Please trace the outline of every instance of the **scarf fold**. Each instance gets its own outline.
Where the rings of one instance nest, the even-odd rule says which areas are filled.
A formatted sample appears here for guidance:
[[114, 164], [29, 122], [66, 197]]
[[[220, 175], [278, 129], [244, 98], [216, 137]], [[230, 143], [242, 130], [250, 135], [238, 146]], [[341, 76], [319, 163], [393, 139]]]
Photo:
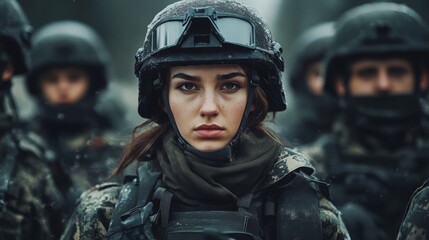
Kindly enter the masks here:
[[250, 131], [241, 135], [240, 140], [234, 148], [232, 161], [228, 163], [215, 162], [211, 160], [203, 159], [197, 157], [181, 148], [173, 131], [169, 131], [164, 138], [162, 146], [157, 149], [157, 155], [163, 174], [162, 180], [167, 189], [172, 192], [177, 199], [186, 205], [195, 206], [199, 206], [205, 204], [235, 204], [240, 197], [253, 190], [265, 179], [277, 160], [282, 149], [282, 146], [264, 134], [258, 134]]

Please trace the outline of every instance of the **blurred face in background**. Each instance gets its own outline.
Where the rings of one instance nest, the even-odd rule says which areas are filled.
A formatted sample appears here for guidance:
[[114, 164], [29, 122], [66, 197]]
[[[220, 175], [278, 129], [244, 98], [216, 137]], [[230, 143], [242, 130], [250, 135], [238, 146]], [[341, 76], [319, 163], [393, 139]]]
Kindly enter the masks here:
[[[407, 60], [400, 58], [376, 59], [371, 59], [369, 58], [356, 61], [350, 65], [349, 93], [353, 96], [365, 96], [388, 95], [410, 94], [414, 92], [415, 88], [415, 74], [411, 63]], [[337, 92], [341, 95], [344, 95], [346, 90], [343, 81], [339, 80], [336, 83]], [[427, 78], [423, 75], [420, 84], [420, 89], [424, 89], [427, 88]]]
[[48, 70], [41, 74], [40, 81], [42, 93], [44, 97], [47, 102], [54, 105], [65, 104], [71, 104], [75, 103], [83, 98], [87, 92], [89, 88], [89, 77], [86, 71], [79, 68], [69, 67], [65, 68], [56, 68]]
[[322, 95], [323, 89], [323, 71], [324, 65], [321, 60], [316, 62], [312, 63], [307, 67], [306, 72], [306, 83], [308, 88], [311, 93], [317, 96], [318, 96]]

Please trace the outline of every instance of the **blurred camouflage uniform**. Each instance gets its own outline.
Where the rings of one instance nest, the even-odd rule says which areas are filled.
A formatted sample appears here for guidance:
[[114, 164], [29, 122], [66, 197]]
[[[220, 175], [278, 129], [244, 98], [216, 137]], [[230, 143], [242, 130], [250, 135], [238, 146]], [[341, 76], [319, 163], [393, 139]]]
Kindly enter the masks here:
[[[118, 197], [121, 190], [121, 186], [115, 183], [106, 183], [97, 186], [84, 193], [81, 197], [80, 201], [61, 239], [66, 240], [73, 239], [77, 240], [102, 239], [106, 237], [112, 217], [113, 210], [118, 202]], [[321, 194], [319, 195], [320, 213], [320, 218], [323, 234], [323, 239], [349, 239], [348, 233], [342, 221], [340, 212], [336, 209], [334, 205]], [[267, 178], [265, 184], [269, 185], [273, 185], [280, 180], [286, 178], [292, 172], [312, 168], [308, 160], [301, 155], [286, 148], [283, 151]]]
[[[0, 212], [0, 239], [58, 239], [62, 230], [63, 221], [62, 214], [59, 210], [62, 206], [63, 198], [54, 183], [45, 161], [43, 160], [44, 148], [33, 140], [30, 134], [20, 128], [16, 114], [17, 111], [10, 91], [12, 79], [0, 79]], [[13, 0], [0, 0], [0, 10], [2, 17], [0, 21], [0, 72], [2, 77], [9, 65], [13, 67], [13, 74], [19, 74], [27, 72], [27, 53], [29, 46], [29, 39], [31, 31], [31, 27], [17, 2]], [[10, 103], [7, 107], [6, 100]]]
[[[334, 124], [333, 133], [324, 135], [314, 143], [301, 148], [301, 152], [313, 158], [316, 166], [316, 175], [331, 183], [330, 188], [333, 201], [344, 214], [344, 219], [347, 225], [347, 211], [368, 211], [364, 213], [371, 217], [366, 220], [370, 226], [372, 223], [377, 231], [388, 230], [390, 237], [395, 235], [410, 194], [426, 179], [426, 174], [429, 170], [427, 159], [429, 155], [429, 145], [422, 138], [418, 138], [418, 147], [401, 148], [396, 151], [385, 149], [383, 143], [369, 136], [366, 137], [365, 145], [356, 137], [351, 129], [347, 127], [341, 120]], [[378, 239], [391, 239], [383, 234]], [[368, 150], [368, 142], [376, 150]], [[372, 234], [376, 236], [376, 230]]]
[[[0, 213], [0, 239], [57, 239], [60, 235], [65, 221], [64, 216], [60, 210], [63, 203], [63, 199], [53, 180], [46, 162], [41, 160], [43, 154], [34, 143], [26, 137], [18, 137], [14, 134], [9, 132], [1, 136], [1, 157], [3, 158], [8, 150], [14, 149], [13, 158], [14, 164], [12, 172], [8, 179], [2, 179], [1, 184], [7, 183], [7, 191], [5, 194], [5, 207]], [[7, 163], [2, 163], [2, 168], [5, 168]], [[3, 161], [9, 161], [4, 158]], [[2, 175], [3, 178], [8, 176]], [[4, 146], [11, 145], [8, 147]]]
[[[38, 108], [34, 118], [29, 121], [30, 128], [41, 135], [46, 145], [50, 147], [46, 157], [51, 168], [56, 183], [62, 191], [68, 203], [68, 210], [70, 211], [76, 200], [83, 191], [99, 183], [106, 181], [119, 160], [122, 148], [115, 124], [123, 121], [114, 119], [124, 117], [121, 113], [99, 105], [108, 104], [101, 101], [108, 79], [107, 67], [108, 61], [108, 54], [97, 34], [88, 26], [78, 22], [68, 21], [62, 21], [49, 24], [38, 31], [33, 38], [33, 47], [31, 53], [32, 64], [26, 80], [28, 90], [33, 96], [38, 104]], [[47, 71], [54, 69], [63, 69], [68, 67], [81, 69], [88, 75], [89, 88], [82, 98], [71, 104], [52, 104], [46, 101], [40, 88], [41, 76]]]
[[417, 189], [411, 198], [404, 217], [403, 221], [399, 230], [398, 240], [425, 240], [429, 239], [429, 234], [428, 236], [429, 228], [429, 182], [427, 181], [424, 185]]

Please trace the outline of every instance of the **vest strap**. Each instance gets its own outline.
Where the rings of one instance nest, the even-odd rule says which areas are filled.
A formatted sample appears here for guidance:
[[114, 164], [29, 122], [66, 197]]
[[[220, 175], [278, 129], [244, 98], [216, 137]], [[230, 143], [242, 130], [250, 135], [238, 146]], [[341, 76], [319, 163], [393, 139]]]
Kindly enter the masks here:
[[291, 240], [322, 239], [322, 231], [320, 217], [320, 213], [319, 196], [311, 180], [302, 173], [295, 173], [295, 178], [281, 190], [277, 200], [277, 239], [286, 240]]

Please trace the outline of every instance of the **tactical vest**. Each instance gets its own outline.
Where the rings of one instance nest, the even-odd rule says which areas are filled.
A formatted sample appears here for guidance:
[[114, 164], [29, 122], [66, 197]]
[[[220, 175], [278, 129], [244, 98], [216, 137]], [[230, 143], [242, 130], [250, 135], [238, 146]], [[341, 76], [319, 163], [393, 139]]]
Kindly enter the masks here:
[[200, 239], [227, 239], [248, 240], [271, 239], [322, 239], [319, 200], [319, 192], [324, 190], [326, 186], [312, 179], [303, 173], [297, 172], [291, 172], [285, 181], [279, 181], [275, 184], [246, 195], [238, 199], [236, 209], [195, 209], [189, 209], [182, 211], [171, 211], [172, 202], [174, 202], [174, 195], [162, 187], [161, 170], [156, 160], [142, 163], [138, 169], [137, 176], [129, 179], [120, 192], [118, 202], [115, 207], [106, 238], [110, 240], [129, 239], [157, 239], [161, 240]]

